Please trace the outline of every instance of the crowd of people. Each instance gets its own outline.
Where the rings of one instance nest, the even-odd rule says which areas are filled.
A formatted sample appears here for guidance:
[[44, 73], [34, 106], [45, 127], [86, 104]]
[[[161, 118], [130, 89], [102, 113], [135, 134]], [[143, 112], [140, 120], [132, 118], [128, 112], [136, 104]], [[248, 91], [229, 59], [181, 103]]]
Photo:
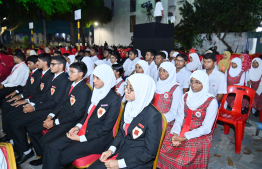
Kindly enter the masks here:
[[[91, 169], [106, 168], [110, 169], [119, 168], [152, 168], [160, 144], [161, 145], [157, 167], [162, 169], [179, 168], [207, 168], [208, 164], [214, 124], [217, 116], [217, 112], [223, 97], [227, 92], [227, 85], [233, 85], [248, 86], [256, 91], [254, 102], [252, 106], [252, 113], [257, 116], [262, 109], [262, 62], [261, 58], [255, 58], [250, 62], [249, 54], [241, 54], [239, 58], [230, 59], [231, 53], [225, 50], [223, 57], [218, 63], [216, 53], [210, 50], [201, 59], [194, 49], [190, 50], [188, 54], [172, 50], [168, 53], [166, 50], [156, 51], [152, 49], [148, 49], [143, 57], [139, 49], [116, 47], [100, 47], [94, 46], [90, 48], [82, 47], [79, 52], [73, 47], [61, 47], [33, 49], [17, 49], [13, 52], [3, 47], [0, 55], [0, 68], [1, 76], [0, 93], [0, 104], [2, 112], [2, 123], [3, 131], [6, 135], [0, 139], [0, 142], [10, 141], [18, 155], [16, 159], [17, 164], [21, 164], [35, 155], [41, 158], [29, 162], [34, 166], [43, 165], [43, 169], [57, 169], [73, 162], [77, 159], [92, 154], [101, 154], [101, 157], [90, 166]], [[118, 133], [114, 139], [113, 130], [120, 111], [122, 101], [125, 105]], [[167, 125], [164, 141], [160, 143], [162, 128], [162, 114], [166, 117]], [[246, 115], [250, 101], [246, 100], [242, 105], [242, 113]], [[227, 100], [227, 108], [232, 108], [234, 103], [234, 96], [229, 96]]]

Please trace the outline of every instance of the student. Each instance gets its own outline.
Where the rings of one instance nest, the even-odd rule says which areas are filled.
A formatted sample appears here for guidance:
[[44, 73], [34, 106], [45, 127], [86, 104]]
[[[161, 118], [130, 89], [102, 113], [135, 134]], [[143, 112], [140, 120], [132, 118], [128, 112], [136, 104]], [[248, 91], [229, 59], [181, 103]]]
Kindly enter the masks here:
[[123, 71], [124, 73], [123, 66], [120, 64], [115, 64], [111, 66], [113, 67], [112, 68], [114, 72], [114, 74], [116, 78], [116, 82], [115, 89], [114, 89], [116, 93], [120, 96], [121, 96], [121, 100], [124, 95], [124, 87], [125, 83], [123, 79], [122, 80]]
[[94, 63], [91, 57], [88, 57], [86, 56], [82, 58], [84, 59], [80, 60], [85, 63], [87, 67], [87, 72], [84, 78], [84, 79], [88, 78], [88, 75], [89, 77], [92, 73], [94, 69]]
[[[92, 73], [87, 77], [87, 81], [86, 81], [93, 89], [94, 85], [93, 87], [93, 82], [94, 78]], [[102, 64], [104, 64], [106, 63], [102, 60], [98, 60], [96, 61], [95, 61], [94, 65], [93, 70], [98, 66]]]
[[150, 71], [150, 75], [154, 80], [156, 83], [158, 79], [158, 72], [157, 65], [155, 63], [154, 58], [156, 54], [155, 50], [151, 49], [150, 49], [146, 52], [145, 59], [148, 63]]
[[190, 61], [186, 66], [186, 67], [189, 71], [194, 72], [196, 70], [202, 70], [202, 65], [199, 59], [199, 58], [198, 54], [194, 53], [192, 53], [189, 55], [189, 59]]
[[244, 53], [240, 55], [240, 57], [242, 64], [242, 69], [245, 73], [246, 72], [251, 68], [250, 58], [248, 54]]
[[251, 69], [250, 68], [246, 75], [247, 86], [249, 86], [256, 91], [252, 107], [252, 113], [256, 115], [257, 116], [259, 115], [259, 111], [261, 111], [262, 109], [262, 84], [261, 80], [262, 76], [262, 60], [259, 58], [255, 58], [252, 60]]
[[127, 59], [126, 60], [123, 65], [124, 71], [125, 71], [124, 73], [125, 77], [129, 76], [134, 73], [135, 69], [136, 62], [137, 63], [140, 59], [136, 56], [138, 56], [138, 54], [137, 50], [134, 49], [130, 51], [129, 54], [129, 58]]
[[90, 49], [87, 49], [85, 52], [85, 57], [90, 57], [91, 56], [90, 51]]
[[169, 54], [168, 60], [171, 62], [173, 62], [174, 65], [174, 58], [173, 53], [177, 51], [174, 50], [171, 50]]
[[118, 133], [110, 147], [107, 151], [103, 152], [99, 160], [96, 161], [88, 168], [93, 169], [120, 168], [152, 168], [155, 157], [157, 153], [162, 132], [162, 118], [160, 113], [154, 106], [150, 104], [153, 98], [155, 90], [155, 85], [154, 81], [150, 76], [143, 74], [135, 74], [127, 78], [127, 85], [125, 89], [125, 95], [128, 102], [127, 102]]
[[70, 66], [73, 62], [74, 64], [75, 56], [76, 55], [68, 55], [67, 57], [67, 54], [62, 55], [64, 56], [67, 62], [66, 63], [65, 71], [68, 75], [70, 70]]
[[[41, 156], [39, 159], [31, 161], [30, 164], [36, 166], [42, 164], [43, 156], [42, 158], [43, 153], [43, 149], [40, 147], [44, 147], [47, 143], [63, 135], [70, 129], [75, 126], [84, 114], [86, 109], [86, 103], [90, 102], [91, 96], [91, 89], [87, 86], [83, 80], [84, 75], [88, 71], [86, 65], [82, 62], [77, 62], [79, 63], [74, 63], [70, 65], [70, 71], [69, 75], [71, 83], [67, 86], [63, 99], [59, 105], [57, 105], [54, 111], [50, 112], [47, 117], [44, 117], [33, 123], [27, 127], [29, 137], [33, 146], [37, 156]], [[42, 135], [42, 131], [46, 129], [51, 129], [43, 137]]]
[[77, 55], [76, 57], [75, 55], [75, 58], [74, 62], [81, 62], [83, 58], [83, 56], [81, 55]]
[[90, 51], [92, 61], [94, 62], [98, 60], [99, 60], [97, 56], [98, 52], [98, 49], [96, 47], [92, 47]]
[[177, 113], [178, 104], [180, 99], [182, 95], [182, 92], [180, 87], [176, 80], [176, 69], [174, 65], [170, 62], [165, 62], [160, 65], [159, 70], [159, 79], [157, 83], [156, 84], [156, 92], [154, 96], [153, 103], [153, 104], [158, 110], [164, 114], [168, 123], [166, 133], [167, 131], [168, 134], [173, 126]]
[[183, 92], [183, 94], [187, 92], [189, 90], [190, 78], [191, 72], [185, 67], [187, 62], [187, 58], [186, 54], [182, 53], [180, 54], [178, 54], [175, 59], [176, 75], [176, 79], [180, 86]]
[[6, 95], [7, 95], [18, 89], [23, 87], [26, 83], [26, 81], [29, 75], [29, 69], [27, 65], [25, 63], [25, 54], [24, 54], [20, 52], [14, 56], [14, 63], [16, 64], [12, 69], [11, 73], [9, 75], [0, 85], [0, 107], [2, 104], [2, 102]]
[[219, 61], [218, 65], [219, 69], [219, 71], [223, 72], [224, 73], [228, 70], [230, 66], [231, 60], [230, 61], [231, 53], [229, 51], [225, 51], [223, 54], [223, 59]]
[[62, 53], [59, 51], [55, 51], [54, 54], [54, 56], [62, 56]]
[[114, 52], [116, 53], [112, 53], [110, 57], [110, 61], [112, 65], [117, 64], [121, 62], [120, 55], [118, 52]]
[[135, 73], [142, 73], [146, 74], [150, 76], [150, 71], [149, 66], [147, 62], [143, 60], [139, 60], [136, 65], [135, 68]]
[[165, 53], [166, 59], [166, 61], [170, 60], [168, 59], [169, 57], [168, 52], [164, 50], [160, 51], [164, 53]]
[[14, 143], [16, 151], [18, 152], [18, 156], [16, 158], [16, 163], [21, 164], [34, 155], [34, 153], [30, 147], [27, 140], [27, 127], [34, 122], [42, 118], [47, 116], [62, 100], [67, 86], [70, 83], [64, 72], [64, 69], [66, 62], [65, 58], [61, 56], [54, 56], [50, 64], [51, 72], [55, 74], [52, 79], [49, 80], [47, 92], [44, 93], [42, 98], [40, 98], [38, 102], [32, 102], [31, 97], [29, 103], [23, 106], [23, 111], [19, 110], [11, 113], [17, 116], [12, 119], [11, 120], [9, 115], [7, 118], [9, 121], [10, 129], [11, 133], [11, 137]]
[[85, 54], [85, 51], [84, 50], [80, 50], [78, 53], [78, 55], [83, 56], [84, 58]]
[[175, 65], [176, 56], [180, 53], [178, 52], [177, 52], [174, 50], [171, 51], [173, 51], [172, 56], [170, 51], [170, 55], [170, 59], [169, 59], [171, 63], [173, 63]]
[[225, 94], [227, 94], [227, 84], [225, 76], [223, 73], [216, 69], [215, 70], [216, 60], [216, 55], [213, 53], [209, 53], [204, 55], [204, 60], [203, 58], [204, 64], [204, 70], [207, 74], [209, 79], [209, 93], [215, 96], [218, 102], [221, 102], [224, 95]]
[[104, 58], [103, 61], [110, 66], [112, 66], [112, 64], [110, 58], [112, 54], [112, 50], [110, 49], [105, 49], [103, 53], [104, 54]]
[[156, 54], [155, 59], [155, 63], [157, 66], [157, 70], [161, 64], [162, 63], [166, 61], [166, 54], [163, 52], [158, 52], [160, 53]]
[[209, 154], [212, 141], [212, 134], [211, 130], [215, 120], [217, 113], [218, 103], [214, 96], [208, 93], [209, 89], [208, 75], [204, 71], [198, 70], [191, 74], [190, 79], [190, 91], [184, 94], [180, 100], [176, 120], [170, 134], [166, 135], [162, 144], [159, 156], [158, 167], [162, 169], [179, 168], [208, 168]]
[[93, 73], [94, 79], [94, 89], [92, 93], [91, 102], [88, 102], [87, 105], [88, 110], [84, 117], [76, 126], [70, 129], [68, 133], [57, 138], [46, 145], [43, 158], [43, 169], [57, 169], [61, 166], [64, 166], [70, 163], [79, 158], [92, 154], [101, 154], [111, 143], [113, 139], [112, 129], [118, 117], [121, 103], [120, 97], [111, 89], [115, 84], [116, 81], [115, 76], [111, 67], [105, 64], [97, 66]]
[[138, 49], [136, 49], [138, 53], [138, 56], [137, 57], [142, 60], [144, 60], [144, 57], [142, 55], [140, 50]]

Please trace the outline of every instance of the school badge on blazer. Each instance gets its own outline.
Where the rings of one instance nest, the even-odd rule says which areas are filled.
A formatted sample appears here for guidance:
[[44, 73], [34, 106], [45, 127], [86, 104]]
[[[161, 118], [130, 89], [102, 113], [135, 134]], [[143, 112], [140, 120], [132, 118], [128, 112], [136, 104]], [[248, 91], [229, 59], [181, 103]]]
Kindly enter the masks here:
[[133, 139], [135, 139], [139, 137], [139, 136], [143, 134], [143, 131], [139, 128], [136, 126], [132, 131]]
[[41, 83], [40, 85], [40, 89], [43, 90], [44, 86], [44, 83]]
[[30, 77], [32, 78], [30, 80], [32, 85], [34, 82], [34, 77]]
[[104, 108], [100, 107], [97, 111], [98, 118], [99, 118], [105, 114], [106, 110]]
[[72, 107], [76, 101], [75, 96], [71, 95], [70, 99], [70, 103]]
[[57, 87], [53, 86], [52, 85], [51, 91], [51, 95], [53, 95], [55, 91], [55, 88]]

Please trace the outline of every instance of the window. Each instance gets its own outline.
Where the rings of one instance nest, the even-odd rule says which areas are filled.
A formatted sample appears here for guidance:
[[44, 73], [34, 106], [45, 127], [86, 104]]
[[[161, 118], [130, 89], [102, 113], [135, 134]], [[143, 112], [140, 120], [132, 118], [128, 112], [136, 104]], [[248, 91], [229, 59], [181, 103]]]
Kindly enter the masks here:
[[136, 10], [136, 0], [130, 0], [130, 12], [135, 12]]
[[133, 32], [134, 28], [134, 26], [136, 23], [136, 17], [137, 16], [133, 15], [131, 16], [130, 17], [130, 32]]

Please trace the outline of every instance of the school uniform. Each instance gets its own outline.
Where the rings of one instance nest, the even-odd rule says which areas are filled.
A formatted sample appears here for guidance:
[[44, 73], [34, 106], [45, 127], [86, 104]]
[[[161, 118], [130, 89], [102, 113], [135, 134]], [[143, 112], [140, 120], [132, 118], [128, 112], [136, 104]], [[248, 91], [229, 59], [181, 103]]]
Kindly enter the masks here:
[[[212, 134], [211, 130], [215, 120], [217, 113], [218, 104], [214, 96], [208, 93], [208, 76], [202, 73], [206, 72], [200, 71], [196, 71], [190, 76], [195, 78], [200, 81], [203, 85], [203, 89], [197, 93], [195, 93], [191, 90], [182, 96], [179, 105], [177, 117], [173, 127], [170, 132], [170, 134], [166, 134], [160, 151], [158, 163], [158, 167], [162, 169], [177, 168], [208, 168], [208, 164], [210, 149], [212, 141]], [[174, 132], [180, 136], [178, 137], [186, 137], [187, 140], [183, 141], [177, 148], [172, 145], [172, 138]]]
[[117, 79], [116, 82], [115, 88], [114, 91], [120, 94], [122, 100], [122, 96], [123, 97], [125, 93], [124, 89], [125, 81], [121, 78], [123, 77], [121, 77]]
[[143, 60], [139, 60], [136, 65], [138, 65], [142, 67], [143, 71], [143, 73], [149, 75], [150, 77], [151, 72], [150, 74], [150, 70], [149, 67], [148, 62], [147, 62]]
[[[42, 155], [42, 151], [41, 147], [46, 147], [42, 144], [45, 144], [54, 139], [63, 135], [71, 129], [81, 119], [85, 112], [87, 105], [91, 98], [91, 89], [87, 86], [83, 80], [82, 80], [77, 83], [74, 82], [69, 84], [65, 92], [63, 99], [59, 105], [57, 105], [53, 112], [49, 113], [47, 117], [43, 117], [43, 118], [33, 123], [27, 127], [28, 134], [31, 140], [33, 146], [37, 155], [40, 156]], [[53, 127], [42, 137], [42, 131], [47, 129], [43, 127], [43, 121], [50, 116], [52, 116], [52, 120], [54, 120]], [[42, 140], [40, 143], [40, 139]]]
[[43, 169], [56, 169], [67, 164], [71, 163], [78, 158], [92, 154], [101, 154], [105, 149], [109, 147], [113, 139], [113, 133], [112, 129], [118, 117], [121, 103], [120, 97], [111, 89], [115, 84], [115, 77], [112, 68], [105, 64], [97, 66], [93, 73], [93, 74], [97, 76], [104, 82], [104, 86], [98, 89], [94, 88], [91, 100], [88, 104], [87, 112], [80, 122], [76, 125], [80, 128], [78, 135], [81, 141], [73, 141], [64, 135], [52, 141], [45, 146], [44, 154], [43, 159]]
[[130, 75], [130, 73], [131, 75], [134, 70], [135, 72], [135, 67], [137, 63], [140, 59], [137, 57], [133, 60], [128, 59], [130, 58], [126, 59], [126, 60], [123, 65], [123, 68], [125, 72], [124, 71], [124, 75], [125, 77]]
[[110, 60], [111, 59], [104, 58], [106, 59], [103, 59], [104, 62], [110, 66], [112, 66], [112, 64]]
[[150, 75], [154, 80], [156, 83], [158, 81], [159, 75], [157, 66], [154, 61], [154, 59], [149, 66], [150, 71]]
[[183, 93], [183, 89], [185, 88], [189, 88], [190, 82], [190, 78], [191, 72], [187, 69], [184, 67], [177, 73], [176, 74], [176, 79], [180, 86]]
[[83, 56], [82, 62], [84, 62], [86, 64], [87, 68], [87, 72], [84, 78], [82, 79], [85, 79], [93, 73], [94, 67], [94, 62], [91, 57], [85, 56], [84, 58]]
[[100, 59], [97, 57], [97, 55], [94, 56], [91, 56], [92, 61], [94, 62]]
[[43, 117], [47, 117], [48, 114], [53, 111], [56, 106], [62, 101], [67, 85], [68, 87], [69, 81], [64, 72], [62, 72], [58, 74], [55, 74], [53, 78], [50, 82], [49, 89], [45, 94], [44, 92], [43, 98], [37, 102], [33, 103], [31, 100], [30, 104], [34, 107], [34, 111], [30, 113], [24, 113], [20, 110], [20, 115], [13, 119], [9, 122], [10, 125], [11, 137], [14, 141], [15, 146], [16, 144], [16, 149], [18, 153], [22, 153], [28, 150], [29, 150], [30, 146], [27, 141], [27, 127], [34, 122], [40, 119], [43, 119]]
[[202, 70], [202, 65], [200, 61], [199, 57], [197, 53], [192, 53], [188, 56], [190, 57], [194, 60], [193, 61], [188, 63], [187, 65], [186, 63], [186, 68], [193, 73], [194, 71], [198, 70]]

